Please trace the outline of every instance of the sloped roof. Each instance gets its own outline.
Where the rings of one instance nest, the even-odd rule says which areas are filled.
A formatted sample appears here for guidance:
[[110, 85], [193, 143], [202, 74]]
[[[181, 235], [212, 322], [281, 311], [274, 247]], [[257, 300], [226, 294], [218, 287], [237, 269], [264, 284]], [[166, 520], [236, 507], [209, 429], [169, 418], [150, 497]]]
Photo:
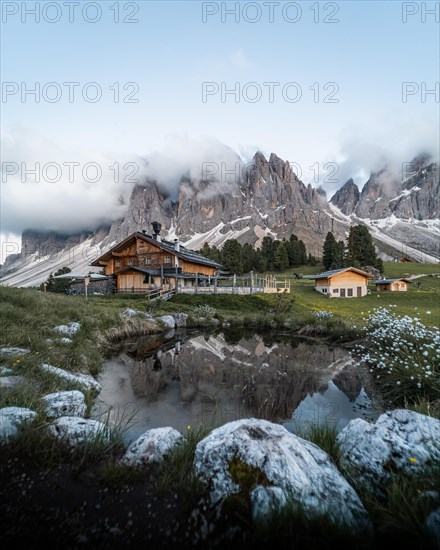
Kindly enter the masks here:
[[403, 278], [390, 278], [386, 279], [383, 279], [374, 281], [375, 284], [384, 284], [391, 283], [399, 281], [403, 281], [407, 283], [411, 283], [412, 282], [407, 279]]
[[307, 276], [307, 278], [312, 279], [331, 278], [336, 275], [341, 274], [348, 271], [354, 272], [365, 276], [369, 278], [371, 278], [370, 274], [357, 268], [351, 267], [346, 267], [348, 268], [343, 268], [339, 269], [331, 270], [315, 275]]
[[222, 266], [194, 251], [188, 249], [181, 244], [179, 252], [175, 250], [175, 243], [164, 239], [159, 241], [150, 236], [140, 232], [135, 232], [124, 240], [113, 247], [104, 254], [92, 262], [90, 265], [101, 266], [100, 261], [110, 260], [112, 252], [116, 252], [122, 250], [133, 240], [137, 238], [149, 243], [153, 244], [161, 249], [182, 259], [182, 260], [212, 267], [219, 268]]

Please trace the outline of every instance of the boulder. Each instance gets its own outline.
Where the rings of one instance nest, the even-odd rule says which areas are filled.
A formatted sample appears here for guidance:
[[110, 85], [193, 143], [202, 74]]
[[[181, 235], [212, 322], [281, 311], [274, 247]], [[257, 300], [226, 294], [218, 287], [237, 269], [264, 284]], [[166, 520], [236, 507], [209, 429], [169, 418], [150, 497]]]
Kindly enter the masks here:
[[122, 317], [126, 317], [130, 318], [132, 317], [141, 316], [149, 320], [152, 320], [153, 318], [151, 315], [145, 312], [139, 310], [135, 310], [130, 308], [127, 308], [121, 315]]
[[341, 450], [340, 467], [355, 478], [357, 483], [366, 490], [380, 495], [384, 493], [384, 488], [391, 479], [393, 472], [409, 476], [420, 473], [426, 465], [440, 459], [440, 420], [405, 409], [398, 409], [382, 414], [373, 425], [361, 419], [352, 420], [339, 434], [337, 440]]
[[60, 338], [59, 342], [65, 344], [70, 344], [74, 341], [72, 339], [67, 337], [62, 337], [64, 338]]
[[104, 443], [108, 443], [110, 434], [106, 425], [96, 420], [85, 419], [74, 416], [65, 416], [57, 419], [48, 427], [49, 433], [54, 437], [60, 440], [72, 448], [89, 443], [100, 441]]
[[45, 409], [46, 415], [50, 418], [57, 418], [63, 416], [73, 416], [84, 417], [86, 410], [86, 405], [84, 395], [79, 391], [74, 390], [70, 391], [64, 391], [52, 393], [41, 398], [45, 404]]
[[18, 433], [18, 426], [23, 423], [31, 422], [36, 417], [37, 413], [28, 408], [14, 407], [8, 407], [0, 409], [0, 443], [7, 443], [13, 439]]
[[13, 374], [13, 370], [7, 367], [0, 366], [0, 377], [12, 375]]
[[4, 358], [9, 358], [18, 356], [29, 353], [29, 350], [27, 349], [15, 347], [6, 347], [0, 349], [0, 355]]
[[186, 327], [187, 323], [188, 315], [184, 313], [178, 313], [174, 315], [175, 325], [176, 328], [182, 328]]
[[282, 426], [258, 419], [244, 419], [226, 424], [216, 429], [196, 446], [194, 464], [195, 471], [199, 478], [209, 485], [212, 504], [220, 503], [229, 496], [237, 493], [249, 495], [254, 519], [265, 515], [272, 509], [281, 507], [287, 503], [300, 504], [307, 515], [327, 514], [336, 522], [340, 521], [346, 525], [363, 532], [369, 532], [371, 528], [368, 515], [355, 491], [342, 476], [326, 453], [315, 445], [289, 432]]
[[425, 525], [426, 530], [433, 543], [433, 547], [440, 550], [440, 507], [432, 512], [430, 514], [426, 520]]
[[80, 330], [81, 326], [79, 322], [72, 322], [67, 325], [60, 325], [53, 328], [53, 331], [58, 333], [67, 335], [68, 336], [73, 336]]
[[21, 384], [26, 380], [23, 376], [17, 376], [13, 375], [11, 376], [1, 376], [0, 379], [0, 388], [7, 389], [9, 389]]
[[121, 459], [124, 464], [137, 467], [147, 464], [156, 463], [162, 461], [176, 445], [183, 441], [183, 436], [176, 430], [170, 427], [158, 428], [149, 430], [143, 434], [131, 444]]
[[156, 320], [162, 324], [167, 329], [173, 329], [176, 327], [176, 323], [174, 317], [171, 315], [164, 315], [156, 318]]
[[78, 373], [73, 373], [51, 365], [47, 364], [42, 364], [41, 367], [44, 370], [62, 378], [67, 381], [75, 384], [81, 386], [85, 390], [91, 391], [98, 394], [101, 390], [101, 384], [94, 379], [91, 375], [87, 375]]

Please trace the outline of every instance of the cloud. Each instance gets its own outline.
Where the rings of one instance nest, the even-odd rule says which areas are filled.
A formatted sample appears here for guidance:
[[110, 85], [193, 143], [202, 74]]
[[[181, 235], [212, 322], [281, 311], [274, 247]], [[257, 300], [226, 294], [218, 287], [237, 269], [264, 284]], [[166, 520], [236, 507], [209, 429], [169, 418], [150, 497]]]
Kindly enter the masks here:
[[136, 180], [141, 181], [145, 177], [143, 160], [137, 157], [118, 156], [95, 151], [73, 150], [65, 150], [41, 135], [24, 129], [17, 129], [12, 133], [2, 133], [2, 205], [1, 228], [2, 232], [20, 233], [25, 229], [51, 230], [67, 233], [71, 233], [87, 229], [94, 229], [102, 224], [111, 222], [124, 214], [128, 197]]
[[206, 191], [203, 182], [215, 182], [216, 186], [211, 186], [210, 192], [220, 193], [230, 190], [230, 186], [239, 182], [243, 163], [240, 157], [234, 150], [212, 137], [207, 137], [196, 139], [180, 136], [169, 136], [164, 142], [162, 149], [151, 152], [144, 157], [147, 164], [146, 171], [148, 177], [157, 181], [159, 185], [169, 193], [173, 200], [177, 199], [178, 186], [183, 174], [192, 180], [186, 184], [183, 189], [188, 194]]
[[[2, 134], [2, 206], [1, 231], [19, 234], [26, 229], [45, 231], [57, 231], [65, 234], [94, 229], [124, 216], [128, 206], [130, 194], [134, 185], [145, 182], [146, 178], [155, 179], [163, 190], [176, 200], [180, 181], [184, 174], [192, 180], [185, 185], [184, 191], [188, 194], [198, 193], [202, 195], [225, 192], [239, 180], [243, 163], [237, 153], [214, 138], [193, 139], [181, 136], [171, 136], [165, 139], [162, 149], [149, 152], [143, 157], [106, 154], [96, 151], [66, 150], [39, 134], [22, 129]], [[216, 182], [206, 190], [203, 181]]]
[[410, 163], [418, 154], [425, 153], [431, 156], [433, 162], [439, 162], [439, 134], [435, 121], [412, 119], [410, 124], [405, 120], [396, 121], [384, 120], [380, 127], [370, 128], [357, 126], [346, 129], [342, 132], [338, 150], [333, 155], [333, 159], [337, 161], [339, 170], [337, 176], [340, 184], [325, 187], [329, 197], [351, 177], [361, 189], [372, 173], [387, 167], [387, 174], [384, 184], [394, 178], [400, 181], [404, 179], [407, 163]]

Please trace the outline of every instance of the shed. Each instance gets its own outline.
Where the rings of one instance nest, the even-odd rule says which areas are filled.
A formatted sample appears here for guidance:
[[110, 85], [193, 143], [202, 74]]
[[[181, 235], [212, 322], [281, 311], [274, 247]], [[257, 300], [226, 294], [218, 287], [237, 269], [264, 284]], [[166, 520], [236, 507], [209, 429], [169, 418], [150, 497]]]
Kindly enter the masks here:
[[412, 283], [407, 279], [403, 278], [389, 278], [387, 279], [375, 280], [376, 291], [380, 292], [385, 291], [398, 292], [407, 291], [408, 285]]

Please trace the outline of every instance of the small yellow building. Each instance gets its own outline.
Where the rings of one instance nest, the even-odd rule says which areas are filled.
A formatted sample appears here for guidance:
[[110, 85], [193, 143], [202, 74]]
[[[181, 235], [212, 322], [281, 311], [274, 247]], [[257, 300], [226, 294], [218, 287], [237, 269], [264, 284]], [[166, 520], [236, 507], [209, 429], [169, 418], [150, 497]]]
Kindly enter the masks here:
[[408, 285], [412, 283], [408, 280], [403, 278], [395, 278], [393, 279], [384, 279], [375, 281], [376, 289], [377, 292], [383, 291], [400, 292], [404, 292], [408, 290]]
[[348, 267], [325, 272], [309, 277], [315, 280], [315, 290], [325, 295], [330, 298], [343, 298], [362, 297], [367, 294], [368, 281], [371, 276], [370, 274], [359, 269], [351, 267]]

